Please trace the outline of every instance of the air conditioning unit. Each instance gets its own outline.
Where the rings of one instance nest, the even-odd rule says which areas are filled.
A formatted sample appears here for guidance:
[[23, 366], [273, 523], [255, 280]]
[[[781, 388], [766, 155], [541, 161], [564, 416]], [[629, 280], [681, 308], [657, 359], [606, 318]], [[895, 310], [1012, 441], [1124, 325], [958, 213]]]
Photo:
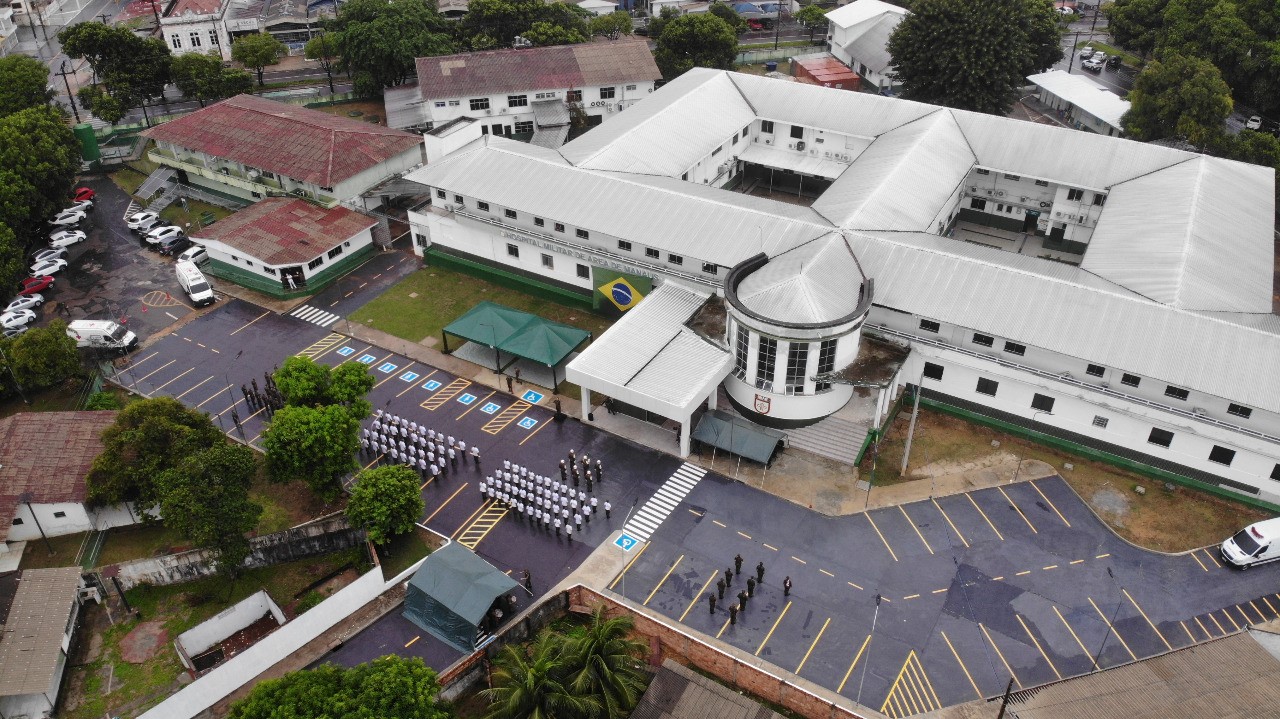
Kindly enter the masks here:
[[975, 193], [979, 190], [977, 186], [970, 186], [970, 189], [969, 187], [971, 193]]
[[824, 153], [824, 157], [825, 159], [829, 159], [832, 157], [832, 153], [828, 151]]
[[1023, 196], [1021, 197], [1020, 198], [1020, 202], [1025, 203], [1027, 202], [1028, 198], [1024, 196]]
[[485, 110], [485, 114], [489, 115], [493, 114], [493, 112], [492, 108], [486, 108]]
[[772, 139], [765, 139], [764, 142], [767, 145], [771, 145], [772, 143]]
[[247, 172], [248, 176], [255, 179], [261, 177], [261, 172], [256, 169], [249, 169]]
[[508, 113], [509, 109], [505, 107], [500, 109], [500, 114], [504, 114]]
[[1063, 216], [1063, 212], [1061, 211], [1055, 211], [1053, 216], [1061, 218]]
[[993, 190], [987, 188], [986, 193], [988, 196], [992, 196], [994, 194]]
[[805, 148], [805, 142], [803, 141], [798, 141], [795, 148], [796, 150], [803, 151]]
[[790, 151], [796, 149], [794, 143], [788, 143], [787, 147]]
[[1197, 407], [1192, 408], [1192, 413], [1197, 416], [1205, 416], [1209, 413], [1203, 408]]
[[998, 190], [994, 193], [996, 197], [1004, 197], [1006, 193], [1006, 192], [1002, 190]]

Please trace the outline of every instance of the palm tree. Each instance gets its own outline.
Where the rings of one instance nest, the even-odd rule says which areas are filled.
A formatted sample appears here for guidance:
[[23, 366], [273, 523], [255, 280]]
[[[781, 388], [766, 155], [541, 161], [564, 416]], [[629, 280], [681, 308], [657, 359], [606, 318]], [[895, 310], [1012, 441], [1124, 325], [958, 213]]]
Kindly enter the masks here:
[[646, 677], [641, 669], [638, 661], [648, 649], [647, 645], [628, 636], [634, 625], [632, 618], [626, 615], [608, 618], [602, 605], [596, 608], [584, 634], [568, 641], [567, 654], [572, 673], [568, 683], [569, 688], [576, 694], [595, 698], [601, 708], [603, 719], [617, 719], [626, 715], [635, 707], [647, 684]]
[[572, 658], [565, 650], [564, 642], [556, 635], [544, 630], [528, 648], [507, 644], [495, 663], [492, 688], [484, 690], [480, 694], [492, 704], [487, 719], [569, 719], [574, 718], [593, 719], [600, 715], [600, 704], [596, 697], [582, 694], [571, 690], [566, 681], [569, 671], [567, 660]]

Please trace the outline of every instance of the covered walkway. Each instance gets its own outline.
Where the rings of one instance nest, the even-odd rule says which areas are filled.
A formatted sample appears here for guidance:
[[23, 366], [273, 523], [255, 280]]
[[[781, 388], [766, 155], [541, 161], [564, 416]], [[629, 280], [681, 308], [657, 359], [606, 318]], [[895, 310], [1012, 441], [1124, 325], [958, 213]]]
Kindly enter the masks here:
[[[552, 322], [531, 314], [486, 301], [479, 304], [443, 329], [442, 334], [444, 353], [450, 353], [449, 337], [453, 336], [493, 350], [495, 371], [499, 374], [519, 359], [531, 360], [550, 369], [552, 376], [551, 389], [555, 389], [559, 383], [559, 365], [570, 355], [591, 339], [591, 333], [568, 325]], [[512, 356], [504, 360], [503, 353]]]

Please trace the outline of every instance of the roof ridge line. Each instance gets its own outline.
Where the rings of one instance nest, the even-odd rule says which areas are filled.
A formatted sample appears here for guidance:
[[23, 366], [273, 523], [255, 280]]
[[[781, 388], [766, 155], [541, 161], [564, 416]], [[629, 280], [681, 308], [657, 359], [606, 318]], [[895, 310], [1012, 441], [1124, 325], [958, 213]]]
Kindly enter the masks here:
[[1181, 301], [1188, 269], [1196, 244], [1192, 240], [1196, 217], [1199, 212], [1199, 206], [1200, 190], [1203, 185], [1206, 166], [1202, 158], [1197, 158], [1201, 160], [1195, 170], [1195, 179], [1191, 189], [1188, 218], [1181, 237], [1182, 245], [1181, 258], [1176, 273], [1177, 281], [1174, 302]]

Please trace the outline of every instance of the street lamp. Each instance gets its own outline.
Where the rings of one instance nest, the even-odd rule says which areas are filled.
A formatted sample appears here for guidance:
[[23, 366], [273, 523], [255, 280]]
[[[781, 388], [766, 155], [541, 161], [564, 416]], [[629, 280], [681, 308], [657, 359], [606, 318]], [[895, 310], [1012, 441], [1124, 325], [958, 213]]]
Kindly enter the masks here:
[[[1017, 481], [1019, 476], [1021, 464], [1025, 455], [1025, 449], [1021, 449], [1019, 452], [1019, 456], [1017, 465], [1015, 468], [1015, 474], [1011, 482], [1012, 483]], [[1048, 410], [1036, 410], [1031, 417], [1031, 424], [1034, 425], [1036, 416], [1040, 414], [1046, 414], [1050, 416], [1054, 416], [1052, 412]]]

